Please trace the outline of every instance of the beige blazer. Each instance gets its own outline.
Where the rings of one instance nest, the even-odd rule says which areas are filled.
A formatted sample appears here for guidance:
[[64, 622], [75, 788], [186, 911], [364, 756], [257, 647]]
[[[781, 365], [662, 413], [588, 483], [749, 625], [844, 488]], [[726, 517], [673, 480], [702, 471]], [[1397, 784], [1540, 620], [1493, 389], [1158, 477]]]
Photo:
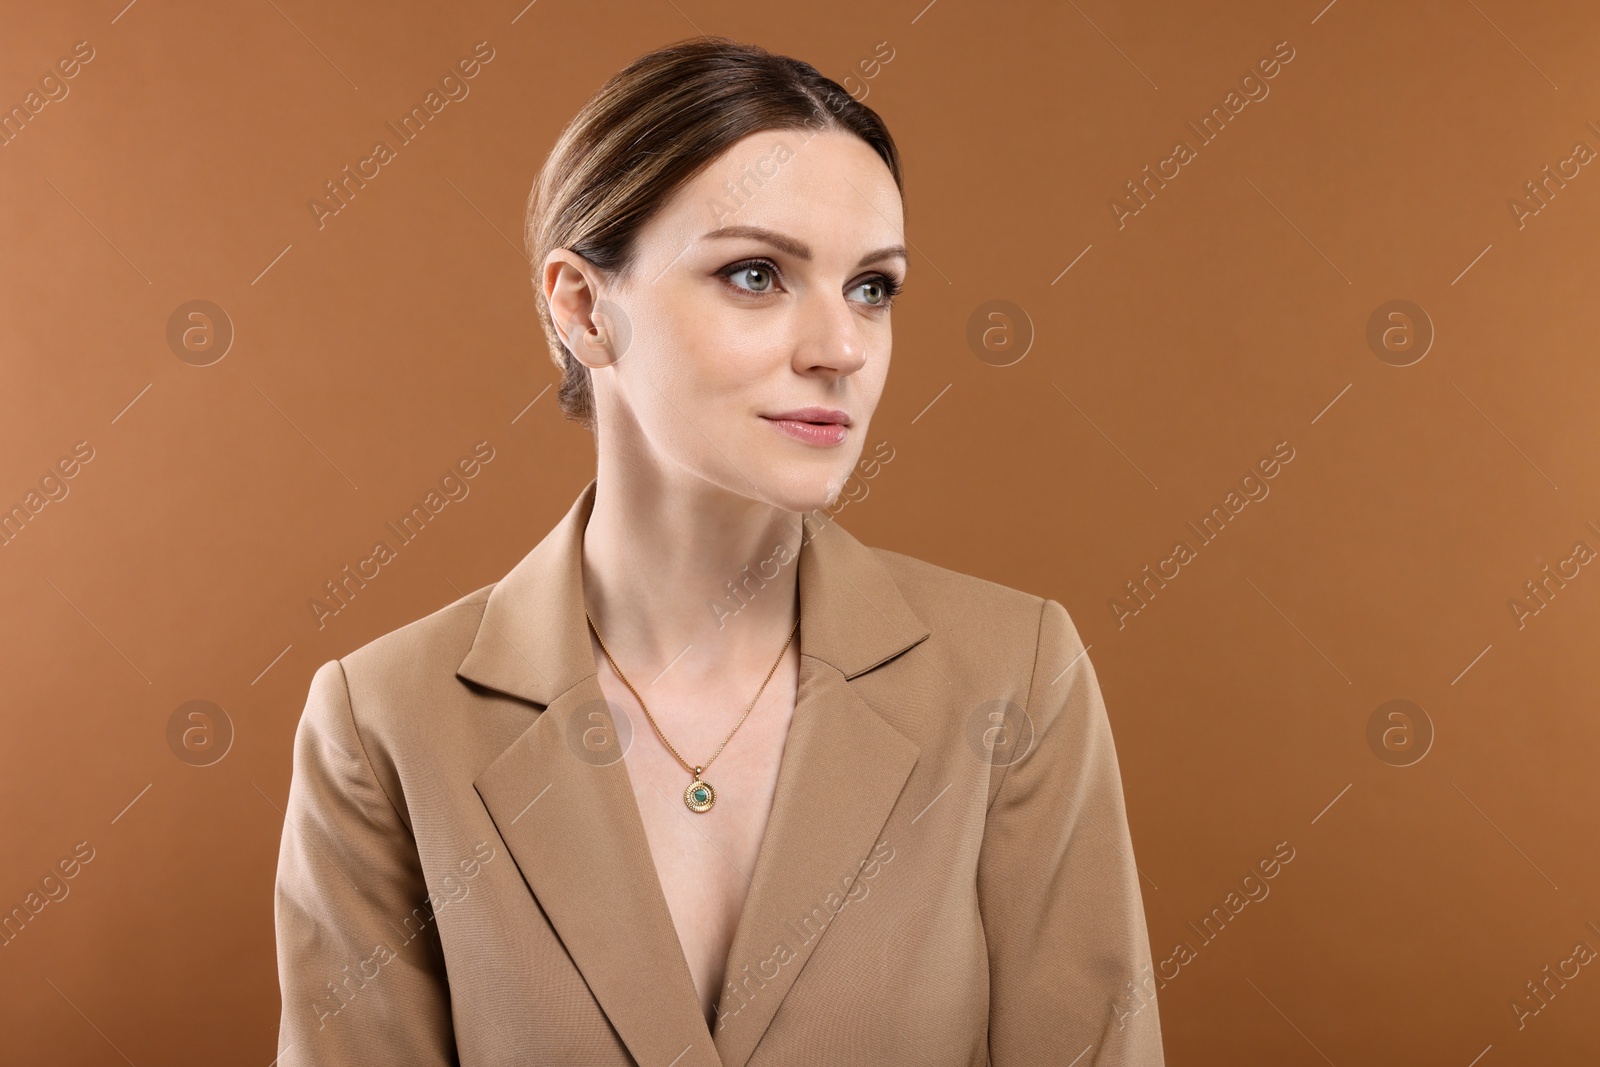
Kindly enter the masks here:
[[591, 480], [561, 522], [502, 579], [317, 669], [299, 726], [274, 896], [282, 1006], [277, 1065], [641, 1065], [647, 1067], [1162, 1065], [1149, 944], [1112, 735], [1090, 660], [1061, 604], [859, 542], [835, 522], [813, 526], [796, 558], [801, 614], [799, 690], [765, 837], [731, 951], [714, 1034], [708, 1027], [660, 885], [594, 660], [583, 610], [580, 548], [596, 485]]

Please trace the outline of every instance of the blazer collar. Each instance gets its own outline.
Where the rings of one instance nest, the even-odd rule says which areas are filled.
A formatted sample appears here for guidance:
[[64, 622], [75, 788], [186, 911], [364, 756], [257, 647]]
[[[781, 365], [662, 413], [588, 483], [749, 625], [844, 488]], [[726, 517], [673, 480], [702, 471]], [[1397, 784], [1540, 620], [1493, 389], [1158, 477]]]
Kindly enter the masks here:
[[490, 591], [474, 640], [456, 674], [467, 681], [543, 706], [527, 727], [478, 775], [474, 785], [541, 908], [636, 1062], [744, 1066], [821, 936], [802, 942], [794, 931], [821, 925], [870, 852], [918, 757], [919, 747], [865, 703], [847, 682], [902, 653], [930, 635], [876, 555], [834, 522], [808, 526], [796, 561], [800, 606], [800, 683], [768, 825], [728, 962], [725, 983], [715, 1036], [708, 1031], [652, 859], [611, 714], [600, 687], [584, 614], [581, 548], [598, 481], [591, 479], [558, 525]]
[[[457, 672], [461, 677], [544, 706], [584, 677], [596, 673], [584, 610], [581, 563], [582, 536], [594, 503], [597, 480], [591, 479], [556, 527], [491, 590], [476, 638]], [[821, 659], [851, 679], [928, 637], [929, 629], [908, 605], [875, 553], [834, 522], [812, 523], [809, 516], [797, 566], [801, 611], [799, 640], [802, 653]]]

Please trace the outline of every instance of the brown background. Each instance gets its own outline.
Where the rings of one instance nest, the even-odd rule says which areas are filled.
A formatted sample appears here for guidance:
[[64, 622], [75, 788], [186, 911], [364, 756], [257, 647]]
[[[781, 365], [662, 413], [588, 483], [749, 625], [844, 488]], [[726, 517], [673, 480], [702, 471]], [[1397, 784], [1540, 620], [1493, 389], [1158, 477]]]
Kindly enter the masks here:
[[[559, 418], [519, 236], [526, 193], [558, 130], [605, 77], [648, 48], [703, 32], [727, 34], [807, 59], [883, 113], [905, 154], [912, 261], [889, 388], [870, 432], [896, 455], [839, 520], [861, 539], [1063, 601], [1091, 647], [1116, 734], [1156, 960], [1182, 940], [1202, 946], [1159, 993], [1169, 1063], [1505, 1065], [1571, 1062], [1600, 1048], [1600, 968], [1589, 964], [1520, 1028], [1511, 1001], [1582, 942], [1600, 950], [1595, 698], [1600, 579], [1586, 566], [1520, 628], [1508, 602], [1581, 541], [1600, 548], [1594, 353], [1600, 179], [1586, 166], [1520, 227], [1509, 202], [1581, 142], [1600, 148], [1600, 16], [1575, 3], [1464, 2], [937, 4], [492, 3], [331, 6], [294, 0], [225, 5], [10, 4], [0, 39], [0, 104], [9, 111], [82, 39], [95, 55], [0, 153], [4, 388], [0, 395], [0, 506], [12, 507], [81, 439], [95, 455], [0, 554], [4, 663], [0, 909], [17, 908], [79, 840], [95, 855], [0, 953], [0, 1028], [11, 1063], [269, 1064], [278, 1017], [271, 895], [295, 725], [316, 666], [501, 576], [551, 528], [594, 469], [589, 435]], [[481, 439], [496, 457], [396, 560], [320, 630], [306, 605]], [[495, 58], [343, 211], [319, 228], [307, 204], [482, 40]], [[1296, 458], [1125, 627], [1107, 606], [1283, 440]], [[1283, 40], [1294, 60], [1121, 229], [1107, 206]], [[1394, 367], [1367, 345], [1368, 318], [1394, 298], [1421, 306], [1438, 335], [1419, 363]], [[196, 367], [168, 346], [167, 319], [194, 298], [215, 302], [237, 333], [224, 359]], [[219, 704], [235, 733], [223, 759], [197, 767], [167, 741], [174, 711], [191, 699]], [[1024, 359], [998, 368], [968, 347], [970, 321], [992, 299], [1020, 307], [1034, 335]], [[1391, 698], [1420, 705], [1436, 736], [1419, 763], [1367, 742], [1368, 719]], [[1192, 929], [1278, 841], [1296, 858], [1208, 945]]]

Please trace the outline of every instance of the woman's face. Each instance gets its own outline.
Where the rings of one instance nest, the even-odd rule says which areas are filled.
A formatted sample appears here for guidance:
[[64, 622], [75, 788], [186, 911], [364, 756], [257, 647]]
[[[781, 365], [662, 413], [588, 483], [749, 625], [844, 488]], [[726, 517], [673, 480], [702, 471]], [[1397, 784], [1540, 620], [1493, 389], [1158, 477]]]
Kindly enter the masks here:
[[[903, 207], [892, 175], [876, 152], [853, 134], [786, 130], [759, 132], [737, 143], [680, 191], [640, 232], [631, 276], [621, 284], [563, 249], [547, 260], [546, 283], [555, 319], [577, 356], [592, 367], [602, 448], [626, 464], [643, 464], [671, 490], [697, 480], [792, 512], [827, 506], [839, 495], [859, 458], [888, 373], [891, 348], [891, 294], [905, 278]], [[583, 330], [591, 316], [610, 348], [587, 347]], [[809, 425], [828, 416], [807, 408], [837, 413], [848, 425]], [[799, 411], [793, 423], [773, 418]]]

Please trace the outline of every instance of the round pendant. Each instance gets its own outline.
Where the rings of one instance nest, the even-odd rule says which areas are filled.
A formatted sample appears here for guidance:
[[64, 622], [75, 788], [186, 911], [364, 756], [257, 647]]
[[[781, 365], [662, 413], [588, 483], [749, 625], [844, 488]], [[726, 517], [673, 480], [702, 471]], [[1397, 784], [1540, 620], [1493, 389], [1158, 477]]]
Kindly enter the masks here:
[[695, 780], [687, 787], [684, 794], [684, 800], [690, 810], [700, 813], [707, 811], [712, 807], [715, 801], [715, 792], [713, 788], [708, 782], [701, 780]]

